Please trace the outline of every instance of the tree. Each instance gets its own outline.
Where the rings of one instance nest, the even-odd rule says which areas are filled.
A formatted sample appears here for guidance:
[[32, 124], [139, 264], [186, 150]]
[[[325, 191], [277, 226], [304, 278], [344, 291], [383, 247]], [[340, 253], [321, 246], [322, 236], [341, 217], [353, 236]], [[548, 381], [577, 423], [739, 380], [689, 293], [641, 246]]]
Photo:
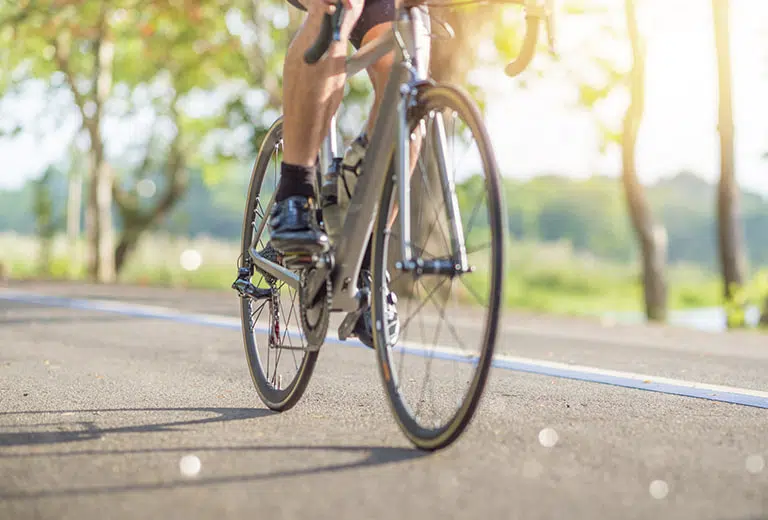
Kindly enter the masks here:
[[[89, 144], [89, 180], [88, 203], [86, 207], [86, 231], [90, 245], [88, 271], [94, 279], [103, 282], [113, 281], [115, 276], [113, 267], [112, 202], [111, 198], [112, 170], [107, 160], [102, 124], [105, 107], [113, 86], [113, 70], [115, 43], [109, 20], [110, 10], [105, 2], [89, 2], [79, 9], [64, 9], [41, 24], [53, 49], [56, 67], [63, 73], [81, 118], [81, 129], [87, 133]], [[88, 83], [87, 91], [78, 85], [86, 76]], [[77, 45], [82, 51], [73, 50]]]
[[[240, 39], [229, 32], [219, 1], [124, 0], [120, 2], [47, 0], [0, 8], [0, 44], [5, 44], [0, 56], [11, 73], [0, 77], [0, 94], [7, 94], [32, 82], [43, 82], [50, 92], [68, 91], [72, 105], [52, 107], [63, 120], [75, 109], [81, 123], [76, 136], [87, 143], [88, 162], [86, 220], [88, 243], [88, 270], [93, 280], [112, 281], [142, 233], [160, 221], [177, 202], [186, 188], [185, 173], [189, 162], [216, 162], [223, 157], [243, 156], [242, 152], [219, 149], [229, 140], [223, 135], [212, 135], [215, 128], [236, 129], [237, 123], [228, 120], [229, 105], [212, 115], [188, 116], [177, 106], [187, 94], [230, 87], [237, 78], [243, 82], [234, 94], [226, 95], [228, 101], [245, 95], [247, 64], [240, 51]], [[119, 162], [133, 164], [127, 168], [114, 165], [122, 151], [108, 153], [106, 129], [109, 124], [132, 125], [149, 112], [155, 119], [147, 141], [139, 134]], [[159, 172], [164, 190], [150, 203], [136, 204], [136, 188], [153, 167]], [[116, 248], [113, 237], [113, 193], [123, 231]], [[210, 136], [208, 158], [197, 150]], [[116, 182], [127, 170], [134, 175], [129, 182]], [[166, 129], [166, 134], [158, 137], [155, 126]]]
[[[249, 75], [248, 64], [241, 51], [241, 40], [229, 31], [218, 2], [208, 1], [174, 7], [156, 3], [147, 7], [136, 20], [125, 20], [127, 27], [138, 25], [139, 31], [126, 30], [117, 63], [124, 85], [131, 89], [120, 99], [129, 107], [126, 114], [144, 112], [148, 120], [146, 135], [136, 139], [125, 153], [122, 181], [113, 185], [113, 194], [121, 225], [121, 231], [115, 252], [115, 270], [119, 272], [145, 232], [159, 225], [186, 193], [189, 183], [188, 170], [193, 166], [204, 166], [212, 183], [235, 160], [245, 158], [250, 151], [249, 138], [232, 139], [230, 131], [248, 134], [254, 129], [241, 114], [249, 87], [245, 80]], [[191, 97], [205, 91], [222, 106], [208, 115], [193, 114], [183, 108]], [[144, 101], [135, 101], [140, 92]]]
[[127, 258], [136, 247], [142, 234], [160, 222], [170, 211], [180, 199], [186, 190], [188, 184], [187, 165], [187, 156], [183, 149], [182, 140], [183, 136], [177, 106], [178, 97], [174, 95], [169, 107], [176, 133], [168, 147], [159, 172], [166, 184], [161, 194], [150, 204], [142, 204], [142, 198], [152, 198], [156, 192], [156, 183], [150, 179], [150, 169], [153, 165], [151, 145], [151, 137], [142, 164], [134, 174], [137, 181], [131, 189], [126, 189], [116, 184], [113, 189], [115, 201], [122, 221], [122, 230], [115, 254], [115, 270], [119, 273], [125, 265]]
[[622, 142], [622, 180], [631, 220], [640, 244], [642, 256], [644, 293], [646, 316], [653, 321], [665, 321], [667, 312], [667, 290], [665, 276], [665, 268], [667, 247], [666, 234], [663, 228], [655, 225], [647, 199], [638, 178], [636, 168], [636, 144], [644, 110], [645, 88], [645, 46], [639, 31], [634, 0], [625, 0], [625, 6], [628, 34], [633, 56], [633, 66], [628, 76], [630, 100], [623, 123]]
[[82, 208], [82, 166], [79, 153], [75, 152], [72, 155], [72, 164], [69, 171], [68, 176], [67, 203], [66, 208], [66, 230], [70, 261], [70, 277], [75, 275], [79, 272], [80, 258], [80, 243]]
[[78, 2], [62, 0], [61, 1], [20, 2], [17, 6], [0, 8], [3, 41], [3, 60], [11, 73], [5, 75], [5, 92], [11, 83], [20, 86], [36, 80], [46, 83], [49, 91], [68, 89], [80, 119], [80, 132], [85, 135], [88, 142], [88, 202], [86, 208], [86, 231], [89, 243], [88, 258], [88, 271], [96, 281], [112, 281], [114, 274], [111, 203], [112, 171], [107, 161], [103, 132], [104, 109], [113, 86], [113, 70], [115, 51], [115, 36], [112, 26], [112, 8], [109, 3], [92, 0]]
[[[639, 244], [639, 249], [642, 259], [642, 278], [646, 316], [649, 320], [661, 321], [667, 318], [667, 292], [665, 274], [667, 251], [666, 230], [655, 222], [644, 188], [639, 181], [636, 169], [636, 146], [645, 103], [645, 69], [646, 57], [645, 44], [638, 26], [636, 0], [624, 0], [624, 31], [607, 19], [610, 13], [586, 1], [580, 13], [591, 15], [601, 24], [590, 38], [579, 46], [578, 56], [563, 57], [569, 76], [580, 85], [580, 103], [584, 106], [593, 108], [603, 102], [628, 90], [629, 102], [622, 121], [617, 125], [603, 121], [597, 121], [602, 132], [603, 148], [613, 144], [621, 147], [621, 180], [630, 220]], [[611, 40], [629, 44], [631, 59], [627, 70], [617, 62], [616, 56], [611, 54], [615, 46], [608, 44]]]
[[718, 68], [718, 96], [719, 100], [718, 119], [718, 129], [720, 137], [720, 175], [717, 204], [719, 251], [724, 287], [724, 296], [727, 302], [733, 298], [734, 290], [744, 284], [746, 265], [743, 234], [740, 221], [739, 189], [735, 178], [734, 157], [734, 135], [731, 87], [731, 65], [729, 31], [729, 0], [712, 0], [713, 20]]

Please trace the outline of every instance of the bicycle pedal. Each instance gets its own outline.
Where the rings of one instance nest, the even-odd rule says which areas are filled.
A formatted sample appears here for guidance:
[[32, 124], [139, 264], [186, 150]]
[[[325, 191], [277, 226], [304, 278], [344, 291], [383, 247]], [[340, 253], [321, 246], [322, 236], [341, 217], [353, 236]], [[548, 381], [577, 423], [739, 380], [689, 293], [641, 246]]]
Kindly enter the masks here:
[[337, 332], [338, 338], [342, 341], [344, 341], [353, 335], [354, 329], [359, 317], [363, 314], [364, 310], [363, 308], [353, 311], [347, 314], [340, 325]]

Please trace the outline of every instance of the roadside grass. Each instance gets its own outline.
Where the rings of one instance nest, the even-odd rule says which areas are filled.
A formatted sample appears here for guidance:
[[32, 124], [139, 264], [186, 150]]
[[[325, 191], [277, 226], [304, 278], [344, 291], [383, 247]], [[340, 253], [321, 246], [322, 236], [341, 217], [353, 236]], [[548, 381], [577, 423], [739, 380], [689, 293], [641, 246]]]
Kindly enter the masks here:
[[[642, 311], [642, 291], [639, 266], [614, 263], [586, 254], [574, 252], [569, 244], [544, 244], [509, 242], [506, 246], [506, 256], [504, 301], [507, 308], [571, 315], [592, 315], [607, 312]], [[228, 289], [237, 275], [238, 244], [207, 237], [191, 239], [161, 234], [145, 235], [120, 275], [118, 282], [145, 286], [178, 287], [210, 289]], [[62, 279], [79, 280], [85, 278], [85, 268], [82, 260], [73, 260], [64, 237], [58, 236], [52, 241], [51, 262], [47, 269], [42, 269], [39, 260], [40, 246], [35, 238], [6, 233], [0, 235], [0, 260], [6, 275], [13, 279]], [[720, 284], [716, 275], [694, 266], [674, 265], [668, 268], [669, 310], [721, 305]], [[468, 287], [461, 290], [460, 297], [471, 303], [471, 289], [482, 290], [489, 282], [487, 272], [478, 271], [466, 279]], [[82, 259], [83, 244], [78, 244], [79, 254]], [[478, 265], [487, 265], [482, 258], [477, 258]]]

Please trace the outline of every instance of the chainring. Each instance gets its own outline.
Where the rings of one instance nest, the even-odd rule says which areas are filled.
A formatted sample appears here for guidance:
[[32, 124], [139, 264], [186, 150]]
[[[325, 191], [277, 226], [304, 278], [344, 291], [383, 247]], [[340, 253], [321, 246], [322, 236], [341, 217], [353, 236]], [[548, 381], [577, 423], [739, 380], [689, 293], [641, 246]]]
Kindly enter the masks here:
[[332, 284], [329, 270], [325, 283], [325, 294], [320, 296], [320, 300], [313, 305], [309, 305], [306, 285], [307, 279], [313, 268], [308, 268], [301, 271], [299, 294], [300, 317], [303, 332], [307, 342], [308, 346], [314, 349], [319, 349], [325, 341], [329, 326], [332, 297]]

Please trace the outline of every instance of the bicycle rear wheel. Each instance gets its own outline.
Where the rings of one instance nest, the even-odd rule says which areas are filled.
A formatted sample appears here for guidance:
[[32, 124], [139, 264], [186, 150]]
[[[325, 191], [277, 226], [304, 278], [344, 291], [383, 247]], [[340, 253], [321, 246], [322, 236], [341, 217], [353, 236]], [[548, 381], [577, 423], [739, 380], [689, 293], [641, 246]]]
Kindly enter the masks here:
[[245, 351], [249, 369], [254, 385], [262, 401], [271, 409], [278, 411], [288, 410], [298, 402], [307, 387], [318, 357], [318, 351], [308, 351], [301, 324], [298, 291], [261, 271], [255, 266], [249, 254], [251, 244], [266, 257], [273, 261], [279, 261], [277, 253], [269, 245], [269, 232], [264, 220], [268, 217], [270, 202], [278, 184], [282, 151], [282, 119], [278, 119], [269, 130], [263, 141], [252, 172], [243, 224], [240, 267], [247, 267], [252, 275], [250, 281], [257, 290], [260, 298], [249, 296], [241, 297], [241, 320]]
[[[389, 228], [396, 215], [396, 180], [390, 175], [385, 184], [374, 230], [373, 255], [373, 329], [379, 367], [391, 408], [400, 427], [413, 444], [422, 449], [433, 450], [445, 447], [457, 439], [471, 421], [485, 387], [495, 347], [503, 282], [503, 221], [499, 173], [489, 139], [476, 106], [464, 92], [450, 86], [431, 86], [423, 89], [410, 116], [412, 146], [421, 144], [410, 181], [412, 245], [415, 258], [430, 261], [451, 260], [456, 243], [451, 237], [463, 234], [468, 261], [477, 269], [472, 273], [420, 274], [396, 269], [393, 262], [401, 260], [399, 222]], [[387, 310], [390, 289], [397, 294], [400, 332], [396, 345], [390, 345], [390, 327], [392, 316]], [[453, 213], [450, 197], [452, 183], [457, 183], [455, 190], [459, 214]], [[388, 289], [384, 284], [388, 269], [393, 275]], [[451, 230], [451, 222], [460, 222], [457, 229]], [[417, 314], [423, 311], [425, 316], [417, 321]], [[449, 143], [450, 136], [459, 138]]]

